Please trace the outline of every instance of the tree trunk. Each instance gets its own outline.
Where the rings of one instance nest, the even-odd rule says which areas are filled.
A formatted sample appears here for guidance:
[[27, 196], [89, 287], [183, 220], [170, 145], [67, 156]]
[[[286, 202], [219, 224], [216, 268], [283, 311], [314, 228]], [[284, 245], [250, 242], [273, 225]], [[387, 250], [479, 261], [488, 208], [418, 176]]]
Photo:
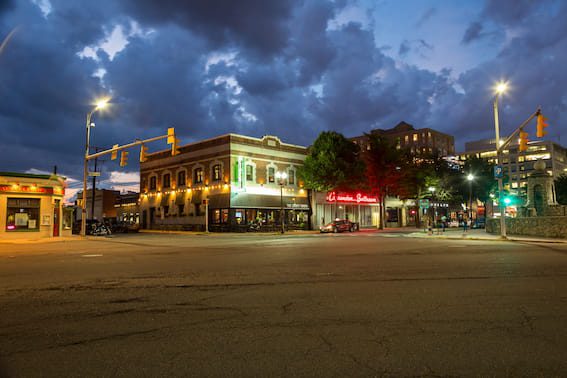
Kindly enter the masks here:
[[385, 229], [385, 217], [386, 213], [385, 204], [385, 197], [386, 196], [382, 195], [380, 197], [380, 212], [379, 229], [381, 230]]

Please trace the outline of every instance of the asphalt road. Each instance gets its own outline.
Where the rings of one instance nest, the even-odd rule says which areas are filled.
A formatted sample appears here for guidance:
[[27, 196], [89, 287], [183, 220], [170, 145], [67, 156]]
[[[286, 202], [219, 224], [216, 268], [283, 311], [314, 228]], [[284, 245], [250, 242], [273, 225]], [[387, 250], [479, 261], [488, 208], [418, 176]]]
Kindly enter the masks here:
[[213, 376], [314, 376], [327, 377], [366, 376], [567, 376], [567, 245], [419, 239], [365, 232], [334, 235], [127, 235], [94, 240], [33, 244], [0, 244], [0, 377], [38, 377], [93, 376], [102, 377]]

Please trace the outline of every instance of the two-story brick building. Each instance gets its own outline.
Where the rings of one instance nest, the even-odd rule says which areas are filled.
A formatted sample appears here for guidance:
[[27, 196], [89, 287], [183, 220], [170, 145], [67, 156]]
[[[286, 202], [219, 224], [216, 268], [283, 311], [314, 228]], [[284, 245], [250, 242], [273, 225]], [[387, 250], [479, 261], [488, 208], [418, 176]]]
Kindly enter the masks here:
[[[182, 146], [174, 157], [169, 150], [149, 154], [146, 161], [140, 164], [140, 194], [141, 228], [146, 229], [187, 230], [204, 230], [207, 222], [211, 231], [248, 231], [252, 223], [261, 224], [263, 229], [277, 229], [280, 224], [280, 209], [284, 207], [284, 219], [288, 228], [307, 229], [309, 225], [309, 205], [306, 191], [298, 180], [297, 169], [303, 162], [307, 154], [306, 147], [284, 143], [274, 135], [256, 138], [234, 134], [228, 134]], [[285, 172], [287, 177], [284, 183], [277, 179], [277, 172]]]

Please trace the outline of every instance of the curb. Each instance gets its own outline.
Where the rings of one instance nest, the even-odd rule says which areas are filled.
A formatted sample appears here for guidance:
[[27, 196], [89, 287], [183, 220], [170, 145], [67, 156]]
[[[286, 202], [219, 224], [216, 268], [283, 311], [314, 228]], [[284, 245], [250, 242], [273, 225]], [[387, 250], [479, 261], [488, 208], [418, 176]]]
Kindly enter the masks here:
[[505, 238], [507, 239], [496, 238], [470, 237], [441, 236], [433, 235], [427, 235], [409, 235], [406, 237], [421, 238], [425, 238], [430, 239], [430, 238], [450, 240], [470, 240], [483, 241], [506, 242], [521, 242], [540, 243], [563, 244], [567, 244], [567, 240], [560, 239], [556, 240], [549, 240], [517, 238], [513, 236]]

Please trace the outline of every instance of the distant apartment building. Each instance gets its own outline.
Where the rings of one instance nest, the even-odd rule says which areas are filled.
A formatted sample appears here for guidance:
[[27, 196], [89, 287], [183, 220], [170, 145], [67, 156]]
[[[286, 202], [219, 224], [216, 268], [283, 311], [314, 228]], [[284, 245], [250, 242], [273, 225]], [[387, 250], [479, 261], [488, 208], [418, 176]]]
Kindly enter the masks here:
[[[454, 140], [453, 136], [428, 128], [416, 129], [411, 125], [403, 121], [391, 129], [372, 129], [369, 134], [375, 134], [389, 138], [396, 143], [397, 148], [406, 149], [414, 155], [431, 154], [437, 154], [441, 156], [453, 155], [455, 153]], [[369, 148], [369, 139], [367, 135], [363, 135], [349, 138], [363, 149]]]
[[[94, 213], [93, 210], [92, 189], [88, 189], [86, 197], [87, 202], [86, 206], [87, 214], [87, 219], [95, 219], [101, 221], [105, 219], [115, 219], [117, 216], [117, 210], [115, 206], [116, 201], [120, 194], [120, 191], [105, 189], [95, 189], [94, 204]], [[79, 208], [75, 213], [75, 218], [77, 221], [81, 219], [81, 210], [80, 210], [83, 198], [83, 192], [81, 191], [77, 193], [77, 199], [76, 203]]]
[[[507, 188], [520, 194], [524, 194], [527, 183], [527, 177], [534, 172], [534, 163], [540, 159], [544, 161], [546, 165], [546, 171], [550, 176], [557, 177], [563, 174], [567, 174], [567, 149], [551, 141], [533, 141], [528, 144], [528, 150], [524, 152], [519, 152], [517, 142], [512, 144], [502, 152], [502, 164], [505, 175], [510, 179]], [[460, 162], [464, 162], [468, 158], [472, 156], [488, 159], [491, 163], [496, 163], [496, 143], [494, 139], [487, 139], [465, 143], [465, 152], [458, 154]]]

